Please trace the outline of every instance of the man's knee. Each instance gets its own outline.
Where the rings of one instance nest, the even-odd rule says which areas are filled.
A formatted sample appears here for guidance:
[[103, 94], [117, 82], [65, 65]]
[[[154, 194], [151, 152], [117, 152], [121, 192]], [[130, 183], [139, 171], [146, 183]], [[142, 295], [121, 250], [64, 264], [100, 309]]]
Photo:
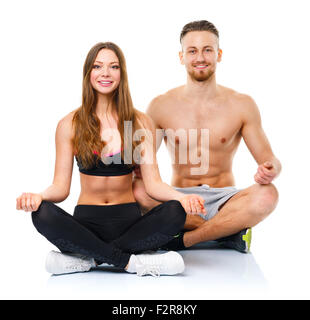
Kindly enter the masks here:
[[251, 205], [252, 203], [253, 213], [259, 215], [263, 219], [266, 217], [275, 209], [278, 202], [278, 198], [279, 198], [278, 192], [276, 188], [273, 184], [269, 184], [267, 185], [256, 185], [251, 198], [252, 198]]

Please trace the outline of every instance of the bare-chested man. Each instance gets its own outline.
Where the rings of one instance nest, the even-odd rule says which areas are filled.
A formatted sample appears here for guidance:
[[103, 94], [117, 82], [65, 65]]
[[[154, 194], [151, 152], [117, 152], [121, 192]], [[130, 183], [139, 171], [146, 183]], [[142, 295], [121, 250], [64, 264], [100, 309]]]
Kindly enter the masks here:
[[[214, 25], [207, 21], [195, 21], [184, 26], [180, 38], [182, 49], [179, 54], [181, 63], [185, 66], [187, 73], [187, 81], [185, 85], [173, 89], [164, 94], [157, 97], [150, 103], [147, 113], [153, 120], [157, 129], [163, 129], [167, 147], [174, 161], [172, 165], [173, 171], [172, 184], [176, 189], [185, 193], [191, 193], [200, 194], [205, 200], [206, 215], [188, 215], [185, 226], [185, 232], [171, 244], [170, 249], [189, 247], [200, 242], [211, 240], [220, 239], [229, 247], [236, 249], [241, 252], [249, 252], [251, 237], [251, 228], [263, 220], [275, 209], [278, 199], [278, 191], [271, 182], [278, 176], [281, 170], [281, 164], [274, 154], [262, 128], [260, 114], [257, 106], [251, 97], [220, 85], [216, 84], [216, 68], [222, 57], [222, 51], [219, 47], [219, 37], [218, 32]], [[242, 138], [259, 166], [254, 177], [256, 183], [245, 189], [239, 190], [234, 187], [234, 177], [232, 171], [232, 164], [235, 153]], [[147, 210], [159, 204], [145, 194], [142, 182], [137, 175], [134, 185], [135, 196], [140, 205]], [[184, 145], [187, 157], [186, 163], [184, 163]], [[200, 162], [189, 161], [194, 159], [193, 154]], [[181, 134], [187, 132], [187, 139]], [[192, 129], [196, 129], [197, 139], [194, 133]], [[161, 139], [157, 142], [159, 147]]]

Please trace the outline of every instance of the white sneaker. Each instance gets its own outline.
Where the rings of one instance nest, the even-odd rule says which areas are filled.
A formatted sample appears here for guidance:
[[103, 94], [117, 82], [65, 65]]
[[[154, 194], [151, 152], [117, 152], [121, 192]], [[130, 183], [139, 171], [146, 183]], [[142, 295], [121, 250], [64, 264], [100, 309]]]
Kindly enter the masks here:
[[46, 271], [53, 274], [62, 274], [89, 271], [91, 268], [96, 266], [95, 262], [93, 258], [85, 257], [80, 255], [70, 254], [65, 254], [55, 251], [51, 251], [48, 255], [46, 259]]
[[129, 264], [128, 272], [136, 272], [138, 276], [150, 275], [155, 277], [159, 277], [161, 275], [173, 275], [178, 274], [183, 272], [185, 268], [184, 263], [182, 256], [178, 253], [173, 251], [168, 252], [163, 254], [154, 253], [150, 254], [146, 254], [132, 255], [130, 261], [131, 267]]

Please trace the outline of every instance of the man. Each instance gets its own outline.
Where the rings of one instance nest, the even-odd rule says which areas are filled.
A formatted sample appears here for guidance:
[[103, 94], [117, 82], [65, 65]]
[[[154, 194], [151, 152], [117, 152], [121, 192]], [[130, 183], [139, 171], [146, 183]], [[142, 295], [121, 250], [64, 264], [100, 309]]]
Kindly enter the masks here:
[[[185, 226], [186, 232], [172, 242], [169, 249], [180, 249], [191, 246], [200, 242], [218, 239], [227, 246], [242, 252], [249, 252], [251, 237], [251, 228], [263, 220], [275, 209], [278, 199], [278, 193], [272, 182], [281, 172], [281, 164], [273, 153], [267, 138], [262, 128], [259, 110], [252, 98], [216, 83], [216, 68], [222, 57], [222, 51], [219, 47], [219, 33], [213, 24], [205, 20], [188, 23], [182, 30], [180, 37], [182, 49], [179, 55], [181, 63], [185, 66], [187, 73], [187, 81], [185, 85], [173, 89], [155, 98], [150, 104], [147, 111], [157, 128], [163, 130], [166, 144], [174, 161], [173, 166], [172, 185], [181, 192], [200, 194], [205, 200], [206, 215], [188, 215]], [[257, 182], [244, 190], [235, 189], [232, 168], [233, 157], [242, 138], [259, 166], [253, 179]], [[142, 207], [148, 210], [158, 203], [148, 197], [144, 192], [143, 185], [137, 174], [134, 184], [135, 197]], [[196, 155], [194, 161], [184, 161], [184, 150], [190, 155]], [[185, 132], [188, 136], [181, 135]]]

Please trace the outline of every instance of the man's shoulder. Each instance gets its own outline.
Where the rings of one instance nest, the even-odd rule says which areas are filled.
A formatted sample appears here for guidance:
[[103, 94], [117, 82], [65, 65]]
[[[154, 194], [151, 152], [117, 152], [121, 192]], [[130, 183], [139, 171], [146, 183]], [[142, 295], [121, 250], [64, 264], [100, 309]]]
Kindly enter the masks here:
[[228, 88], [222, 87], [223, 93], [225, 92], [226, 100], [227, 101], [229, 101], [229, 106], [233, 109], [235, 114], [240, 116], [240, 117], [244, 123], [245, 122], [255, 119], [259, 119], [260, 115], [259, 109], [255, 101], [250, 95], [243, 93], [241, 93], [235, 90]]
[[167, 103], [172, 102], [176, 99], [177, 99], [180, 94], [181, 89], [182, 91], [183, 86], [178, 87], [174, 88], [173, 88], [157, 96], [151, 101], [150, 106], [153, 105], [162, 105], [163, 103]]
[[248, 103], [253, 101], [253, 99], [250, 95], [243, 93], [242, 93], [231, 88], [225, 87], [224, 86], [218, 85], [221, 95], [222, 95], [230, 100], [234, 102], [243, 103]]
[[168, 107], [174, 104], [178, 98], [180, 91], [183, 87], [177, 87], [172, 89], [171, 89], [164, 93], [159, 95], [152, 99], [147, 109], [147, 114], [151, 115], [152, 117], [156, 114], [160, 114], [163, 111], [167, 112], [167, 107]]
[[236, 91], [236, 90], [222, 86], [219, 86], [219, 88], [221, 95], [234, 109], [242, 111], [250, 111], [256, 108], [257, 108], [256, 104], [254, 100], [250, 95]]

